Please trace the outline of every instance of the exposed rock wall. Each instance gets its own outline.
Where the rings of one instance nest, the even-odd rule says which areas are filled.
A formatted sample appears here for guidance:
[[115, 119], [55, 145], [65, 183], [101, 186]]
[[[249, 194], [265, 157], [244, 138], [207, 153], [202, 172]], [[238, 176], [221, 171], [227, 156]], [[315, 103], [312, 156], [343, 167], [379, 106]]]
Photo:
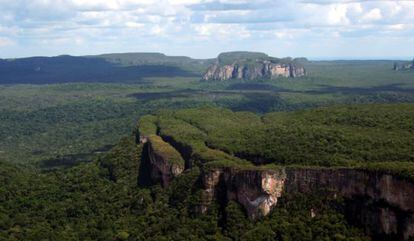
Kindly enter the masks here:
[[[184, 163], [181, 165], [175, 162], [171, 161], [170, 156], [167, 154], [153, 148], [153, 144], [149, 139], [143, 147], [147, 148], [148, 158], [146, 158], [148, 170], [147, 170], [150, 174], [150, 182], [154, 184], [159, 183], [164, 187], [169, 185], [173, 178], [181, 174], [184, 170]], [[164, 144], [169, 145], [168, 142]]]
[[399, 62], [395, 62], [394, 65], [393, 69], [396, 71], [403, 70], [410, 70], [414, 69], [414, 58], [411, 62], [407, 62], [403, 63]]
[[224, 169], [216, 168], [204, 170], [202, 177], [202, 183], [204, 191], [203, 195], [203, 203], [201, 208], [202, 212], [206, 211], [208, 206], [218, 194], [218, 190], [222, 191], [225, 190], [225, 196], [226, 201], [232, 200], [236, 201], [242, 205], [251, 219], [255, 219], [267, 215], [277, 203], [278, 198], [282, 195], [283, 188], [285, 184], [285, 175], [284, 171], [266, 170], [261, 171], [253, 170], [240, 170], [229, 168]]
[[[290, 192], [297, 191], [303, 193], [308, 193], [318, 188], [323, 188], [331, 191], [332, 195], [342, 196], [351, 202], [350, 204], [359, 207], [348, 215], [353, 221], [358, 222], [372, 232], [374, 236], [389, 235], [399, 240], [407, 240], [409, 236], [414, 236], [414, 191], [414, 183], [386, 174], [374, 172], [351, 169], [286, 169], [287, 179], [285, 187], [285, 192]], [[367, 202], [370, 204], [363, 207], [361, 202]]]
[[[204, 194], [201, 211], [205, 212], [209, 204], [218, 195], [224, 190], [227, 201], [232, 200], [239, 202], [245, 209], [249, 217], [253, 219], [266, 215], [277, 205], [278, 198], [282, 197], [284, 194], [293, 192], [308, 193], [321, 189], [327, 190], [334, 197], [343, 197], [348, 200], [350, 206], [348, 215], [353, 221], [365, 226], [367, 230], [375, 236], [381, 236], [385, 235], [394, 237], [398, 240], [407, 240], [409, 236], [414, 236], [414, 188], [414, 184], [387, 174], [351, 169], [333, 169], [315, 168], [311, 169], [299, 168], [288, 168], [284, 170], [241, 170], [229, 168], [215, 168], [203, 171], [202, 179]], [[370, 202], [367, 206], [363, 207], [363, 202]]]
[[226, 65], [221, 65], [218, 63], [211, 65], [203, 77], [203, 80], [219, 80], [221, 81], [233, 79], [243, 79], [247, 80], [262, 79], [274, 79], [280, 77], [297, 77], [304, 76], [306, 73], [305, 68], [294, 63], [282, 64], [284, 63], [273, 63], [269, 61], [258, 61], [253, 64], [245, 64], [236, 62], [232, 64]]

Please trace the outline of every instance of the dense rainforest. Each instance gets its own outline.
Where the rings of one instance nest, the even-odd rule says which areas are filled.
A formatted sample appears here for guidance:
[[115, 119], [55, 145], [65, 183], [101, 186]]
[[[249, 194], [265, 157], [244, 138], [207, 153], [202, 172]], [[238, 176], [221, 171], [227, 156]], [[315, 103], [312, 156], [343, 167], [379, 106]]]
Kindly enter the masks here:
[[[1, 208], [0, 239], [5, 240], [371, 240], [363, 230], [349, 223], [344, 213], [343, 200], [316, 192], [308, 195], [293, 192], [281, 197], [276, 208], [268, 215], [253, 221], [247, 216], [244, 208], [237, 202], [230, 200], [224, 208], [217, 202], [211, 203], [207, 213], [201, 214], [197, 209], [201, 199], [199, 174], [208, 163], [198, 163], [180, 175], [164, 188], [157, 184], [146, 186], [139, 185], [144, 145], [134, 136], [124, 138], [106, 154], [99, 154], [93, 162], [81, 164], [68, 169], [46, 170], [30, 170], [17, 165], [1, 162]], [[414, 111], [413, 104], [399, 105], [378, 105], [344, 106], [287, 113], [271, 113], [261, 116], [246, 112], [237, 112], [209, 107], [174, 111], [161, 111], [156, 115], [145, 116], [139, 123], [137, 134], [146, 135], [157, 134], [175, 136], [177, 141], [183, 141], [193, 146], [196, 153], [200, 149], [199, 160], [213, 159], [209, 166], [220, 165], [251, 165], [250, 161], [242, 161], [241, 157], [250, 157], [261, 153], [275, 165], [317, 165], [329, 166], [346, 165], [356, 168], [368, 168], [392, 173], [410, 179], [413, 175], [412, 139]], [[378, 146], [394, 143], [399, 149], [392, 147], [378, 151]], [[318, 142], [312, 141], [313, 145], [305, 145], [304, 139], [317, 138]], [[313, 207], [318, 207], [317, 215], [312, 214]], [[315, 151], [325, 154], [317, 158]], [[362, 153], [373, 153], [359, 158]], [[270, 144], [272, 152], [266, 152]], [[362, 149], [360, 143], [365, 143]]]
[[[137, 188], [138, 169], [141, 151], [136, 145], [133, 137], [124, 138], [108, 153], [92, 163], [82, 164], [71, 169], [48, 172], [38, 172], [24, 171], [20, 168], [1, 162], [0, 177], [2, 185], [0, 189], [1, 207], [0, 240], [143, 240], [354, 240], [370, 240], [362, 231], [347, 224], [343, 214], [331, 208], [329, 204], [336, 205], [337, 200], [333, 201], [317, 195], [309, 196], [291, 196], [282, 201], [279, 208], [269, 216], [256, 222], [251, 222], [246, 216], [241, 206], [234, 202], [228, 205], [224, 212], [213, 205], [208, 214], [200, 215], [193, 209], [199, 202], [199, 194], [193, 191], [193, 186], [197, 181], [199, 171], [195, 169], [178, 178], [167, 188], [163, 189], [158, 185], [147, 188]], [[313, 205], [321, 206], [320, 213], [317, 218], [311, 218], [309, 211]]]

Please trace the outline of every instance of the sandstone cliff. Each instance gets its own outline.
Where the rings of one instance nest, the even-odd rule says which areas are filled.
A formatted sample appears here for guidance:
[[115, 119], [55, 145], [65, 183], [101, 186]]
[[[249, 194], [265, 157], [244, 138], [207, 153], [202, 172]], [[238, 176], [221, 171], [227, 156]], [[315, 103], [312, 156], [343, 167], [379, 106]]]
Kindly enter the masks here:
[[385, 174], [365, 170], [345, 169], [313, 168], [286, 168], [278, 170], [244, 170], [228, 168], [215, 168], [206, 170], [202, 173], [203, 193], [203, 201], [201, 211], [205, 212], [209, 204], [216, 198], [236, 201], [242, 205], [251, 219], [255, 219], [268, 214], [277, 204], [279, 198], [286, 194], [295, 192], [308, 193], [322, 189], [328, 192], [333, 197], [341, 197], [347, 199], [347, 215], [350, 220], [365, 227], [368, 233], [375, 237], [391, 236], [399, 240], [407, 240], [410, 236], [414, 236], [414, 187], [413, 183]]
[[254, 80], [257, 79], [274, 79], [280, 77], [291, 77], [291, 78], [303, 76], [306, 74], [304, 67], [298, 62], [289, 58], [283, 59], [278, 59], [270, 57], [266, 55], [253, 55], [245, 54], [232, 57], [232, 53], [226, 53], [220, 55], [215, 63], [211, 65], [203, 76], [202, 80], [217, 80], [222, 81], [232, 79]]
[[394, 65], [393, 69], [396, 71], [403, 70], [410, 70], [414, 69], [414, 59], [410, 62], [395, 62]]
[[169, 144], [165, 142], [158, 136], [150, 136], [145, 139], [146, 142], [144, 146], [147, 149], [145, 153], [146, 155], [144, 162], [148, 170], [144, 170], [149, 173], [150, 183], [154, 184], [159, 183], [164, 187], [169, 185], [172, 179], [182, 173], [184, 170], [185, 163], [180, 154]]
[[201, 206], [201, 211], [203, 212], [207, 211], [207, 207], [214, 199], [218, 195], [217, 190], [226, 191], [222, 194], [227, 201], [232, 200], [236, 201], [242, 205], [245, 209], [249, 218], [254, 219], [267, 215], [277, 203], [278, 198], [281, 197], [285, 183], [286, 177], [284, 170], [279, 171], [271, 170], [264, 170], [260, 171], [256, 170], [240, 170], [229, 168], [222, 169], [218, 168], [204, 170], [201, 178], [203, 186], [203, 202]]

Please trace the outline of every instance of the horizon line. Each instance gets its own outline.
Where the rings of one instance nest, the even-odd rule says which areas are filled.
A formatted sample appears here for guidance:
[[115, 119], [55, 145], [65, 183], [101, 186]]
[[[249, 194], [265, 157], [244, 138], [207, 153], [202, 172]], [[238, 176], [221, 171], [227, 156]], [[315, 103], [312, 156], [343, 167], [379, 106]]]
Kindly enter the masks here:
[[161, 52], [152, 51], [144, 52], [134, 52], [136, 51], [128, 52], [111, 52], [92, 54], [84, 54], [80, 55], [74, 54], [68, 54], [46, 55], [19, 56], [11, 57], [0, 57], [0, 59], [5, 60], [9, 60], [20, 59], [41, 57], [48, 58], [65, 56], [80, 57], [90, 57], [103, 55], [116, 54], [160, 54], [164, 55], [168, 57], [187, 57], [192, 59], [199, 60], [215, 59], [218, 55], [222, 53], [233, 52], [243, 52], [262, 53], [266, 54], [271, 57], [283, 58], [287, 57], [296, 58], [305, 58], [311, 61], [339, 61], [343, 60], [348, 61], [354, 60], [367, 61], [373, 60], [372, 61], [390, 60], [397, 61], [409, 61], [414, 60], [414, 56], [362, 56], [364, 57], [358, 56], [313, 56], [309, 57], [305, 56], [273, 56], [264, 52], [256, 51], [242, 51], [226, 51], [218, 53], [215, 57], [210, 57], [196, 58], [191, 56], [185, 55], [171, 55]]

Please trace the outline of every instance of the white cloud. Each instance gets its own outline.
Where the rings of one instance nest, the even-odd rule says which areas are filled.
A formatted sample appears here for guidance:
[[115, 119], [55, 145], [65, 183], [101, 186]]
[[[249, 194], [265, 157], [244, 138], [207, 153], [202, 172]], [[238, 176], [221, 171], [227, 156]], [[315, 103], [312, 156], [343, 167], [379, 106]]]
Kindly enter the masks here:
[[[254, 1], [242, 0], [0, 0], [0, 37], [4, 46], [7, 41], [14, 43], [15, 51], [25, 53], [28, 48], [36, 49], [47, 41], [66, 45], [67, 49], [78, 49], [82, 45], [90, 49], [98, 43], [105, 47], [105, 51], [112, 51], [110, 47], [120, 45], [133, 48], [137, 46], [157, 46], [157, 49], [179, 49], [173, 44], [183, 44], [183, 50], [203, 46], [207, 49], [211, 49], [212, 44], [230, 42], [235, 46], [253, 47], [257, 42], [276, 41], [285, 41], [296, 42], [302, 46], [309, 41], [317, 41], [333, 39], [346, 41], [347, 38], [366, 38], [377, 36], [384, 38], [414, 38], [414, 1], [366, 1], [346, 0], [342, 1], [300, 0], [291, 1], [279, 0], [258, 0]], [[194, 51], [188, 50], [189, 55]], [[72, 39], [77, 41], [66, 41]]]
[[14, 43], [11, 39], [0, 37], [0, 47], [3, 47], [13, 45]]
[[344, 25], [349, 24], [349, 19], [347, 18], [348, 6], [349, 5], [341, 4], [336, 4], [338, 5], [334, 5], [330, 6], [330, 9], [328, 10], [327, 19], [329, 25]]
[[234, 38], [242, 39], [250, 37], [251, 35], [250, 31], [248, 31], [245, 27], [241, 25], [227, 24], [222, 24], [208, 23], [206, 24], [198, 24], [194, 26], [194, 28], [197, 34], [202, 37], [210, 37], [214, 39], [236, 39]]
[[362, 21], [366, 21], [369, 22], [381, 20], [383, 18], [382, 15], [381, 10], [379, 8], [375, 8], [364, 14], [364, 15], [361, 19]]

